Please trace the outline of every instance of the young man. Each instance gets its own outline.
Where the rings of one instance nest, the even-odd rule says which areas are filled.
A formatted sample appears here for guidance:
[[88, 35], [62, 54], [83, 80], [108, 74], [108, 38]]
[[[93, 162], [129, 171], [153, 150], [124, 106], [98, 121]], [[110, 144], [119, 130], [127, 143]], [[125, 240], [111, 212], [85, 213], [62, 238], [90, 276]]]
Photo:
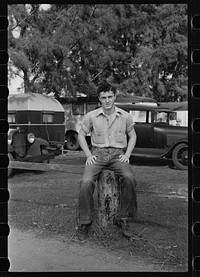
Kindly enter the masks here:
[[[115, 106], [114, 102], [116, 98], [116, 92], [114, 88], [107, 83], [103, 83], [97, 90], [101, 107], [88, 113], [84, 116], [78, 137], [80, 145], [84, 152], [87, 158], [81, 182], [78, 203], [78, 225], [77, 234], [79, 240], [87, 239], [88, 229], [92, 221], [93, 209], [93, 200], [94, 182], [98, 177], [101, 172], [105, 169], [113, 170], [117, 175], [123, 178], [123, 184], [121, 190], [121, 208], [119, 216], [121, 219], [122, 227], [122, 231], [126, 236], [130, 236], [130, 231], [128, 222], [128, 218], [136, 216], [137, 210], [137, 202], [135, 189], [136, 184], [132, 167], [129, 163], [129, 158], [136, 143], [136, 134], [134, 129], [131, 115], [123, 110]], [[85, 136], [89, 133], [91, 133], [91, 138], [92, 148], [90, 152]], [[127, 134], [129, 139], [127, 144]]]

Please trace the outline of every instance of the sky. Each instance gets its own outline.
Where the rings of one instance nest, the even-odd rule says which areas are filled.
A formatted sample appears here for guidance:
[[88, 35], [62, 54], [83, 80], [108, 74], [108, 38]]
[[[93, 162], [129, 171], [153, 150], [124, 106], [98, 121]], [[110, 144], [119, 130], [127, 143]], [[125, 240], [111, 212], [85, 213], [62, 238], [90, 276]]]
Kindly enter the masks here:
[[17, 88], [21, 86], [22, 80], [20, 77], [18, 77], [14, 78], [11, 82], [11, 84], [8, 84], [9, 94], [14, 94], [19, 93], [17, 89]]

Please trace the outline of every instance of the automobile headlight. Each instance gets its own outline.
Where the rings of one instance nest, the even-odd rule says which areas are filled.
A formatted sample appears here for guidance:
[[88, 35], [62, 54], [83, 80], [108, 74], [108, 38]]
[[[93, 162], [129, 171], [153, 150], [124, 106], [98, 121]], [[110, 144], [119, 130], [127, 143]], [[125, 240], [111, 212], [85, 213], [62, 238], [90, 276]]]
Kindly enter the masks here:
[[27, 139], [29, 143], [33, 143], [35, 140], [35, 135], [32, 133], [30, 133], [27, 135]]

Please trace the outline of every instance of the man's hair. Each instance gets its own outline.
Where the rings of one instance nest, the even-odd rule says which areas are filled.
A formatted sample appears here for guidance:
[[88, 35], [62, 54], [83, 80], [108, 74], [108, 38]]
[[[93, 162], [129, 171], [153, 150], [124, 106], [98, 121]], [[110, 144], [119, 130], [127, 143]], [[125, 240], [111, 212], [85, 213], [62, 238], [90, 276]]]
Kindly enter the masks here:
[[115, 95], [116, 93], [116, 88], [114, 87], [106, 81], [105, 81], [101, 83], [98, 88], [97, 91], [98, 97], [102, 91], [103, 92], [112, 91]]

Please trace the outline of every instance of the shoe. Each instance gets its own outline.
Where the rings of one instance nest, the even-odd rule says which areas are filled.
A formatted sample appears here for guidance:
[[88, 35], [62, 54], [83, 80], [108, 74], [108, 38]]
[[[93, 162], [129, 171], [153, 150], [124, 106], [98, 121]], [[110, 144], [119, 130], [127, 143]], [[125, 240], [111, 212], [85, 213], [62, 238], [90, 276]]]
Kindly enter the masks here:
[[127, 219], [121, 219], [121, 224], [122, 234], [127, 238], [131, 240], [131, 241], [140, 240], [140, 237], [137, 235], [139, 234], [137, 234], [132, 231], [131, 230], [129, 223]]
[[82, 241], [86, 239], [87, 239], [87, 237], [89, 229], [89, 224], [83, 224], [79, 226], [77, 230], [77, 236], [78, 240]]
[[121, 219], [121, 224], [122, 234], [125, 236], [130, 238], [131, 236], [132, 238], [132, 232], [131, 232], [129, 223], [127, 219]]

